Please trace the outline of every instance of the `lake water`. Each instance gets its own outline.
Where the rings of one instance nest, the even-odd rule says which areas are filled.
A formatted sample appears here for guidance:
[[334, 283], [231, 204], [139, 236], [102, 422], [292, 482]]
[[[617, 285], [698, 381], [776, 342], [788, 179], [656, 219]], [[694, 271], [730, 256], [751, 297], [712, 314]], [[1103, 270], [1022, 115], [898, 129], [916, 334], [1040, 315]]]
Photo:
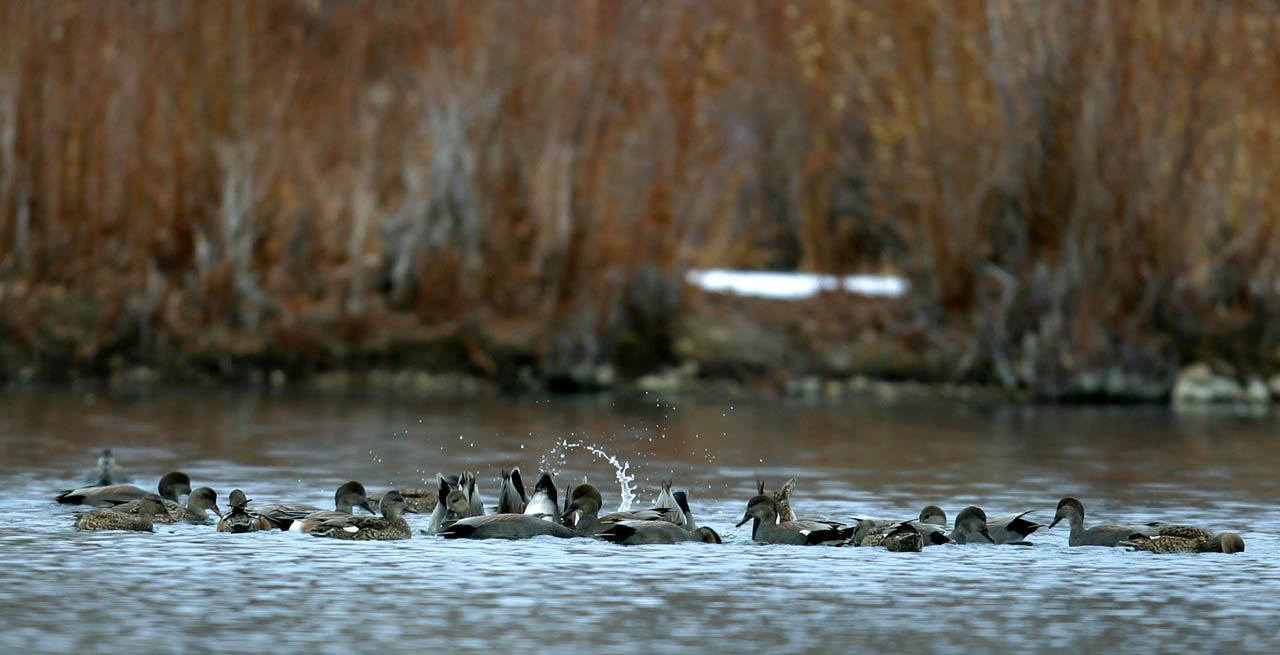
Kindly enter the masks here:
[[[385, 653], [543, 648], [564, 652], [814, 651], [853, 648], [915, 652], [1194, 650], [1272, 653], [1279, 651], [1280, 446], [1277, 417], [1220, 410], [1185, 416], [1160, 408], [996, 407], [932, 402], [795, 404], [777, 401], [617, 399], [609, 397], [447, 401], [228, 393], [169, 393], [118, 400], [82, 394], [23, 392], [2, 396], [0, 550], [8, 567], [0, 588], [0, 649], [8, 653], [83, 652]], [[148, 490], [170, 469], [218, 490], [221, 507], [229, 490], [242, 487], [257, 503], [296, 501], [327, 505], [338, 483], [359, 478], [371, 491], [432, 481], [436, 471], [478, 470], [487, 503], [496, 502], [498, 468], [519, 464], [531, 484], [540, 466], [555, 469], [560, 485], [585, 477], [602, 489], [608, 509], [621, 503], [615, 467], [583, 448], [565, 442], [590, 444], [626, 462], [642, 507], [651, 503], [663, 477], [688, 490], [697, 520], [720, 531], [727, 543], [624, 548], [585, 539], [463, 543], [418, 535], [406, 542], [343, 543], [290, 533], [221, 534], [203, 526], [157, 526], [157, 534], [81, 533], [72, 527], [77, 509], [52, 502], [55, 491], [76, 485], [106, 445]], [[993, 515], [1028, 509], [1046, 525], [1063, 494], [1084, 500], [1088, 522], [1169, 520], [1240, 532], [1248, 545], [1243, 554], [1155, 555], [1102, 548], [1067, 548], [1065, 526], [1032, 535], [1033, 546], [943, 546], [908, 555], [867, 548], [763, 546], [750, 543], [749, 527], [734, 530], [759, 477], [776, 486], [790, 476], [798, 479], [794, 502], [799, 513], [914, 517], [925, 504], [940, 504], [949, 515], [976, 503]]]

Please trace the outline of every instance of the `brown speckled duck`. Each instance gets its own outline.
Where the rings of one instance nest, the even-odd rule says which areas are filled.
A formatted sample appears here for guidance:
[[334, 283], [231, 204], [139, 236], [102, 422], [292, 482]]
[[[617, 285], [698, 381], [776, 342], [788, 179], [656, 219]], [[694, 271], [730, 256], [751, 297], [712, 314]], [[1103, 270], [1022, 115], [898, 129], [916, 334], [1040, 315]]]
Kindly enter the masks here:
[[96, 509], [79, 514], [74, 527], [80, 530], [91, 531], [116, 530], [153, 532], [153, 520], [157, 515], [169, 518], [162, 499], [158, 495], [148, 494], [141, 499], [138, 514], [127, 514], [106, 509]]
[[[433, 512], [438, 503], [439, 499], [436, 491], [430, 489], [413, 487], [394, 489], [405, 498], [408, 507], [419, 513], [427, 514]], [[379, 507], [383, 493], [368, 496], [367, 500], [372, 507]]]
[[1161, 554], [1218, 552], [1219, 553], [1236, 553], [1244, 551], [1244, 540], [1236, 533], [1222, 533], [1217, 535], [1208, 535], [1200, 534], [1194, 537], [1172, 536], [1167, 535], [1151, 537], [1144, 534], [1134, 534], [1127, 540], [1120, 542], [1119, 546], [1127, 546], [1134, 551], [1143, 551]]
[[[213, 522], [207, 513], [211, 510], [220, 518], [224, 515], [217, 505], [217, 493], [210, 487], [201, 487], [192, 491], [185, 506], [170, 500], [164, 500], [166, 510], [173, 520], [197, 524], [205, 524]], [[138, 514], [140, 501], [131, 501], [110, 508], [114, 511], [130, 514]]]
[[407, 511], [413, 513], [400, 493], [394, 490], [383, 494], [380, 503], [382, 517], [348, 515], [331, 517], [307, 531], [313, 536], [350, 540], [400, 540], [412, 538], [412, 531], [402, 515]]
[[248, 511], [246, 506], [250, 501], [240, 489], [234, 489], [229, 496], [230, 512], [218, 522], [217, 530], [220, 532], [241, 533], [272, 530], [273, 526], [266, 518]]
[[[112, 506], [143, 498], [149, 493], [135, 486], [118, 484], [114, 485], [85, 487], [61, 492], [55, 499], [60, 504], [79, 504], [106, 507]], [[191, 493], [190, 480], [186, 473], [172, 472], [162, 477], [157, 486], [160, 498], [177, 503], [181, 495]]]

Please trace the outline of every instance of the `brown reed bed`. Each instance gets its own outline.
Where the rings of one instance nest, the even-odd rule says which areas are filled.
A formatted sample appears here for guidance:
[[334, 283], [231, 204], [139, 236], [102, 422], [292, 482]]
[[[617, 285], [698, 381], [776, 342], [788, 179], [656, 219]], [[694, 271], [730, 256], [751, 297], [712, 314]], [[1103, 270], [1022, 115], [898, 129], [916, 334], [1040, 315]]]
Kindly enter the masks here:
[[[1187, 1], [657, 2], [13, 1], [0, 7], [0, 376], [60, 380], [141, 364], [172, 374], [235, 380], [264, 367], [299, 373], [378, 366], [454, 369], [507, 381], [519, 370], [574, 387], [601, 364], [635, 376], [695, 355], [676, 348], [727, 310], [682, 288], [681, 271], [703, 265], [832, 272], [881, 271], [908, 274], [915, 292], [890, 307], [842, 296], [798, 307], [729, 302], [750, 321], [808, 353], [878, 339], [932, 362], [923, 377], [992, 383], [1055, 398], [1089, 394], [1089, 380], [1108, 370], [1165, 391], [1181, 363], [1212, 358], [1261, 375], [1277, 369], [1276, 272], [1280, 187], [1271, 180], [1280, 147], [1280, 10], [1271, 3]], [[822, 357], [781, 357], [786, 374], [823, 372]]]

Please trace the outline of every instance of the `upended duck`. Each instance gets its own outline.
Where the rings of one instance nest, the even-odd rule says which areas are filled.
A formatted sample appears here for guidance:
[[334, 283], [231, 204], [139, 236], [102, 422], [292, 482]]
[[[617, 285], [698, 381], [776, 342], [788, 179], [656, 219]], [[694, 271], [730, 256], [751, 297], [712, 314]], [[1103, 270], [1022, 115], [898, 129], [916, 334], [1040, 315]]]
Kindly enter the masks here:
[[[59, 504], [78, 504], [105, 507], [112, 506], [143, 498], [150, 493], [133, 485], [116, 484], [105, 486], [90, 486], [61, 492], [55, 499]], [[158, 494], [162, 499], [177, 502], [181, 495], [191, 493], [190, 478], [183, 472], [170, 472], [161, 478], [157, 486]]]
[[547, 520], [537, 515], [518, 513], [504, 513], [458, 518], [460, 514], [469, 510], [469, 505], [465, 493], [460, 490], [453, 490], [447, 498], [448, 514], [443, 528], [439, 531], [439, 535], [447, 539], [524, 539], [542, 536], [548, 536], [560, 538], [571, 538], [577, 536], [575, 530], [553, 521]]
[[218, 532], [241, 533], [272, 530], [274, 526], [266, 518], [248, 511], [247, 506], [251, 500], [247, 499], [243, 491], [239, 489], [234, 489], [229, 496], [230, 512], [219, 521], [217, 528]]
[[684, 525], [678, 525], [669, 521], [651, 520], [621, 520], [611, 523], [595, 536], [608, 541], [624, 545], [669, 544], [688, 542], [723, 543], [720, 535], [710, 528], [697, 526], [688, 502], [687, 492], [681, 490], [672, 493], [672, 497], [678, 505], [684, 518]]
[[853, 536], [854, 528], [839, 528], [812, 529], [797, 521], [778, 522], [779, 507], [777, 502], [773, 497], [761, 494], [754, 497], [750, 500], [743, 518], [735, 527], [740, 527], [753, 519], [759, 520], [759, 526], [753, 538], [757, 542], [767, 543], [801, 545], [846, 545]]
[[528, 502], [528, 497], [521, 476], [519, 467], [515, 467], [510, 470], [501, 470], [500, 475], [500, 486], [498, 502], [496, 509], [496, 514], [523, 514]]
[[78, 530], [91, 531], [117, 530], [154, 532], [153, 523], [156, 516], [161, 516], [172, 520], [165, 509], [163, 501], [158, 495], [148, 494], [141, 499], [137, 514], [129, 514], [103, 509], [96, 509], [81, 513], [77, 518], [75, 525]]
[[327, 519], [307, 531], [313, 536], [350, 540], [400, 540], [412, 538], [412, 531], [403, 516], [404, 512], [416, 513], [410, 508], [402, 495], [394, 490], [383, 494], [380, 503], [381, 517], [358, 515], [335, 516]]
[[551, 475], [545, 471], [540, 473], [539, 477], [535, 485], [533, 493], [526, 505], [523, 513], [548, 521], [555, 522], [562, 511], [559, 504], [558, 491]]
[[[210, 487], [199, 487], [189, 494], [186, 506], [170, 500], [164, 500], [165, 507], [173, 521], [200, 524], [212, 523], [207, 511], [213, 511], [220, 519], [224, 514], [217, 505], [217, 493]], [[110, 510], [129, 514], [137, 514], [141, 501], [137, 500], [114, 506]]]

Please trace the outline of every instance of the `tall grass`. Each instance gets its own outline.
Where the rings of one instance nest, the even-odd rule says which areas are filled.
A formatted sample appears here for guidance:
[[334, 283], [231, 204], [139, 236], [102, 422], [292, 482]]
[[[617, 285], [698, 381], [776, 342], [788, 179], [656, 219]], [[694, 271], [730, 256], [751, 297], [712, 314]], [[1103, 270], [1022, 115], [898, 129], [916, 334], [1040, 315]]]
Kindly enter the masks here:
[[138, 361], [269, 352], [289, 365], [335, 360], [398, 335], [462, 334], [471, 365], [492, 373], [491, 342], [520, 343], [548, 376], [566, 375], [601, 362], [660, 363], [681, 310], [679, 271], [691, 265], [906, 272], [917, 289], [901, 315], [955, 355], [957, 375], [1060, 395], [1078, 392], [1083, 376], [1111, 367], [1158, 379], [1190, 357], [1213, 356], [1264, 369], [1272, 363], [1278, 187], [1270, 179], [1280, 145], [1280, 9], [1252, 2], [721, 2], [144, 2], [16, 0], [0, 4], [0, 340], [49, 355], [46, 371], [101, 367], [112, 357]]

